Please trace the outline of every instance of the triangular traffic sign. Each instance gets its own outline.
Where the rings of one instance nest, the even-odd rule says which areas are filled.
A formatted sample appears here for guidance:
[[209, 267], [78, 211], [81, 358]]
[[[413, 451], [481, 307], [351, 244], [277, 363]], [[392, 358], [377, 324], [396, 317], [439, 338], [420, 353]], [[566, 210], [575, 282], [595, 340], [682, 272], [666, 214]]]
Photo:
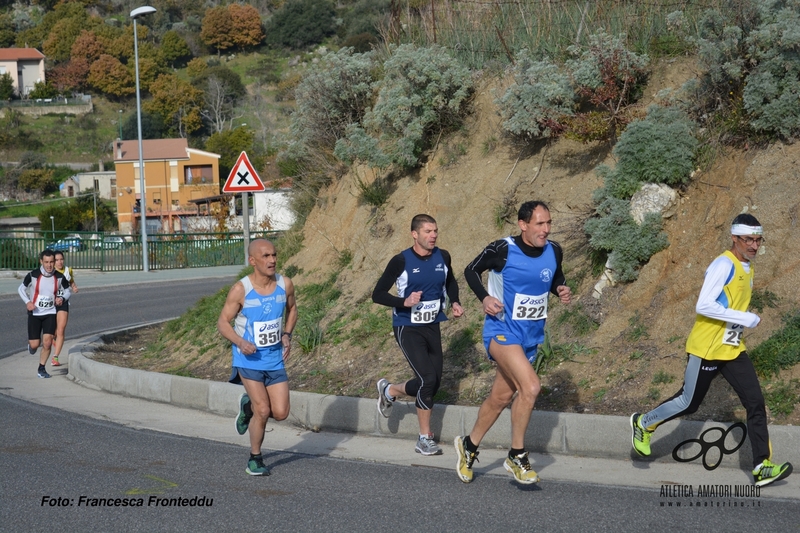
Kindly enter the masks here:
[[240, 155], [233, 167], [222, 190], [225, 193], [254, 192], [264, 191], [266, 188], [251, 164], [245, 151], [243, 151]]

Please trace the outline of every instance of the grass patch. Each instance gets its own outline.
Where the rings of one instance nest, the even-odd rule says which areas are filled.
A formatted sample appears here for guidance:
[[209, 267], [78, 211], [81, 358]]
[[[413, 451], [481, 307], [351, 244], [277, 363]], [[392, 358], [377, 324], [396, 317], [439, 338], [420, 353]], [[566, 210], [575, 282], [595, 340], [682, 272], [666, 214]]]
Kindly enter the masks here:
[[762, 313], [765, 307], [776, 308], [780, 301], [780, 298], [774, 293], [768, 290], [762, 290], [756, 289], [752, 291], [750, 307], [756, 310], [760, 313]]
[[748, 351], [757, 372], [761, 376], [767, 377], [777, 374], [781, 369], [785, 369], [793, 366], [800, 362], [800, 311], [795, 311], [784, 316], [784, 326], [775, 332], [771, 337], [760, 344], [753, 349]]
[[800, 380], [794, 379], [789, 382], [780, 381], [774, 384], [764, 391], [764, 395], [765, 401], [773, 415], [787, 416], [793, 413], [795, 407], [800, 401]]
[[675, 378], [674, 376], [662, 370], [658, 370], [660, 371], [656, 372], [652, 380], [652, 384], [655, 385], [664, 384], [668, 384], [673, 382]]
[[446, 351], [450, 354], [457, 356], [467, 353], [477, 344], [481, 341], [482, 324], [474, 322], [453, 334], [449, 339]]
[[570, 325], [576, 335], [583, 336], [598, 328], [599, 324], [587, 314], [581, 303], [563, 311], [556, 320], [556, 325], [560, 326], [566, 324]]
[[363, 181], [360, 177], [356, 177], [356, 186], [360, 193], [360, 199], [367, 204], [378, 208], [387, 202], [391, 194], [391, 190], [389, 182], [386, 178], [378, 177], [370, 183]]
[[361, 303], [353, 314], [348, 319], [351, 323], [355, 323], [354, 327], [345, 335], [353, 343], [362, 347], [367, 347], [380, 338], [379, 346], [383, 346], [388, 338], [387, 332], [392, 332], [392, 320], [391, 313], [387, 312], [385, 307], [379, 307], [370, 300]]
[[658, 388], [656, 387], [651, 387], [648, 391], [647, 395], [647, 399], [648, 399], [654, 402], [658, 400], [660, 397], [660, 392]]
[[642, 319], [637, 311], [629, 320], [630, 329], [627, 331], [626, 336], [629, 341], [634, 342], [644, 339], [649, 338], [649, 333], [645, 324], [642, 323]]
[[593, 397], [595, 401], [599, 401], [603, 399], [607, 392], [607, 388], [601, 388], [593, 394]]
[[324, 342], [325, 330], [320, 324], [329, 309], [333, 307], [340, 296], [342, 292], [334, 285], [339, 272], [334, 272], [325, 282], [317, 284], [311, 284], [296, 288], [298, 307], [298, 320], [294, 334], [303, 353], [310, 353]]

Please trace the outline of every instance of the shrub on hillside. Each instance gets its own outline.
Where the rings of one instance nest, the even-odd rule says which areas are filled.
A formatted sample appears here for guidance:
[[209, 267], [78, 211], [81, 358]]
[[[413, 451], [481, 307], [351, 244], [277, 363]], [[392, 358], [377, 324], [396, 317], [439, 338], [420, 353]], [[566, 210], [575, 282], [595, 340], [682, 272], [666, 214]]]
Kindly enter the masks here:
[[[373, 85], [378, 93], [375, 105], [367, 111], [360, 125], [351, 125], [348, 129], [348, 137], [337, 141], [334, 154], [347, 163], [360, 159], [374, 167], [385, 168], [390, 163], [405, 168], [415, 167], [423, 150], [429, 145], [431, 134], [453, 129], [461, 124], [473, 86], [470, 72], [443, 48], [436, 46], [424, 48], [418, 48], [412, 45], [402, 45], [393, 50], [391, 55], [383, 65], [384, 77]], [[374, 149], [371, 154], [363, 154], [363, 149], [358, 144], [371, 136]]]
[[512, 68], [514, 82], [496, 102], [504, 121], [502, 125], [505, 130], [514, 135], [532, 139], [556, 136], [564, 130], [564, 118], [574, 114], [575, 94], [568, 74], [561, 71], [556, 65], [549, 61], [533, 61], [526, 49], [517, 54], [516, 60]]
[[792, 7], [786, 6], [781, 2], [761, 2], [757, 3], [761, 16], [761, 23], [757, 30], [751, 32], [747, 40], [749, 49], [749, 60], [757, 64], [748, 77], [742, 95], [744, 106], [751, 118], [751, 125], [756, 131], [777, 133], [786, 138], [800, 134], [800, 59], [797, 52], [800, 41], [800, 34], [797, 29], [800, 25], [800, 2], [788, 2]]
[[[601, 32], [590, 36], [588, 46], [573, 45], [567, 49], [575, 58], [567, 61], [566, 65], [572, 75], [576, 93], [581, 100], [581, 109], [573, 123], [572, 136], [584, 142], [615, 137], [633, 119], [630, 106], [640, 98], [647, 78], [649, 59], [646, 55], [640, 55], [627, 49], [625, 45], [625, 35], [613, 36]], [[606, 129], [586, 128], [584, 114], [598, 111], [603, 114], [607, 125]]]
[[604, 179], [604, 186], [594, 192], [597, 216], [586, 221], [585, 230], [590, 237], [590, 247], [608, 254], [609, 264], [620, 281], [636, 280], [638, 267], [649, 260], [651, 256], [668, 245], [666, 235], [661, 232], [662, 220], [659, 214], [648, 214], [640, 226], [631, 217], [629, 199], [641, 188], [642, 183], [663, 183], [673, 186], [680, 186], [688, 181], [693, 165], [695, 151], [698, 143], [693, 134], [693, 124], [684, 111], [674, 107], [651, 106], [645, 119], [631, 123], [623, 133], [614, 150], [618, 162], [615, 169], [602, 165], [596, 170]]
[[628, 201], [615, 198], [608, 198], [596, 209], [600, 217], [588, 219], [584, 229], [590, 237], [589, 243], [592, 248], [607, 253], [609, 266], [615, 273], [615, 279], [622, 282], [634, 281], [638, 276], [639, 267], [657, 252], [666, 248], [669, 243], [666, 236], [662, 231], [662, 220], [660, 214], [652, 213], [646, 215], [641, 225], [636, 223], [630, 213], [630, 205]]
[[743, 135], [751, 136], [755, 133], [793, 137], [800, 133], [800, 59], [795, 52], [800, 41], [796, 29], [800, 23], [799, 2], [777, 2], [773, 0], [753, 0], [741, 3], [727, 15], [717, 10], [710, 10], [705, 13], [699, 25], [698, 49], [699, 65], [702, 70], [693, 98], [696, 103], [696, 114], [700, 117], [708, 117], [710, 112], [727, 114], [728, 118], [721, 125], [740, 129], [739, 135], [722, 137], [738, 139]]
[[295, 90], [296, 109], [292, 117], [290, 128], [294, 154], [303, 156], [310, 150], [324, 150], [331, 153], [337, 140], [343, 137], [348, 125], [360, 122], [372, 101], [372, 93], [373, 71], [377, 65], [373, 53], [361, 54], [353, 53], [352, 48], [343, 48], [337, 52], [324, 55], [319, 63], [312, 65], [307, 75], [300, 81]]
[[693, 167], [694, 155], [699, 143], [694, 135], [694, 124], [685, 112], [675, 107], [650, 106], [647, 116], [642, 120], [632, 122], [623, 133], [614, 149], [618, 164], [612, 169], [604, 165], [598, 167], [597, 172], [604, 180], [604, 186], [595, 192], [595, 201], [600, 204], [605, 198], [610, 197], [626, 200], [630, 199], [643, 183], [664, 183], [673, 187], [684, 185], [688, 182]]

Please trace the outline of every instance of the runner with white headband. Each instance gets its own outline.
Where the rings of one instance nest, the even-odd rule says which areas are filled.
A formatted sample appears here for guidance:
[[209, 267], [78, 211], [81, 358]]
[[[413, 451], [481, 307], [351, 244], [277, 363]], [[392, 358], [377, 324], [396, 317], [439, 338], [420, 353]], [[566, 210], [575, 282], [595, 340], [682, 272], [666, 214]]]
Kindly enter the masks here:
[[647, 456], [651, 455], [650, 442], [652, 434], [659, 425], [680, 416], [696, 412], [718, 372], [728, 381], [737, 394], [746, 410], [747, 428], [753, 455], [753, 475], [756, 486], [763, 486], [788, 477], [792, 471], [791, 463], [778, 464], [772, 461], [764, 398], [754, 367], [746, 351], [743, 337], [744, 329], [756, 327], [760, 321], [760, 316], [747, 311], [751, 299], [753, 280], [753, 269], [750, 264], [763, 242], [763, 228], [755, 217], [749, 214], [740, 214], [733, 221], [731, 229], [732, 247], [716, 258], [707, 269], [696, 307], [697, 317], [686, 346], [688, 359], [682, 388], [673, 396], [654, 409], [644, 414], [634, 413], [630, 419], [633, 446], [638, 455]]

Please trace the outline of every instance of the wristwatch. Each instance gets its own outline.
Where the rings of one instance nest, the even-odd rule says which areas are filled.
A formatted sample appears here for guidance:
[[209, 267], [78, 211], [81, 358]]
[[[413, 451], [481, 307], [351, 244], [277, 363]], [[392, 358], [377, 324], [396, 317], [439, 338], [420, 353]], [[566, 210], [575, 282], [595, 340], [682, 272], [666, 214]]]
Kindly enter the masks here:
[[285, 335], [289, 337], [291, 341], [292, 337], [292, 333], [290, 332], [283, 332], [282, 335], [283, 336]]

